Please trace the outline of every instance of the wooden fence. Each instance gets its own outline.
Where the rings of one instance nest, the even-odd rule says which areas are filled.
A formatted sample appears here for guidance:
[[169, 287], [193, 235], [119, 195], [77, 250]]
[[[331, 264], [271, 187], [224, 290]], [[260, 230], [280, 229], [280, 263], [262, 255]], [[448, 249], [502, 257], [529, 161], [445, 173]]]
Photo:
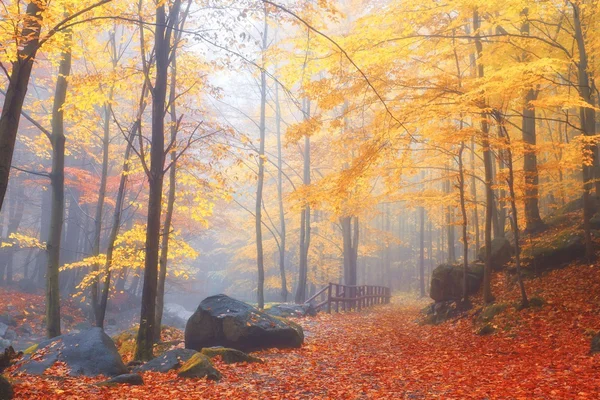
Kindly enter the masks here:
[[333, 308], [336, 312], [343, 311], [359, 310], [378, 304], [389, 304], [391, 296], [390, 288], [381, 286], [361, 285], [363, 286], [350, 286], [333, 283], [330, 283], [306, 301], [305, 304], [309, 304], [316, 301], [315, 309], [320, 309], [325, 307], [329, 314]]

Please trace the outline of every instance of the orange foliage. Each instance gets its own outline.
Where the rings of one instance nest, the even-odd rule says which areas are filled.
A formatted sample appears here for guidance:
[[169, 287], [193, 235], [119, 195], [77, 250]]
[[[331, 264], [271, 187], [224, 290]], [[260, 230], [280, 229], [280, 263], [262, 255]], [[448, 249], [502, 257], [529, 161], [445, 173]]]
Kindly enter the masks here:
[[[397, 299], [394, 304], [357, 313], [328, 315], [324, 313], [313, 319], [298, 320], [307, 333], [306, 343], [301, 349], [261, 351], [256, 354], [266, 363], [227, 365], [215, 359], [216, 366], [224, 375], [220, 382], [178, 378], [175, 373], [144, 373], [145, 386], [98, 387], [93, 385], [103, 378], [56, 378], [19, 375], [13, 376], [17, 398], [70, 399], [88, 398], [101, 399], [175, 399], [391, 399], [412, 398], [435, 399], [593, 399], [600, 393], [600, 357], [589, 355], [589, 329], [599, 327], [600, 266], [573, 266], [566, 269], [552, 272], [543, 279], [528, 281], [531, 292], [545, 297], [548, 303], [541, 308], [516, 311], [511, 307], [493, 321], [500, 330], [492, 336], [475, 335], [475, 310], [468, 316], [436, 326], [419, 325], [419, 310], [425, 303]], [[495, 291], [504, 299], [518, 299], [518, 293], [498, 283]]]

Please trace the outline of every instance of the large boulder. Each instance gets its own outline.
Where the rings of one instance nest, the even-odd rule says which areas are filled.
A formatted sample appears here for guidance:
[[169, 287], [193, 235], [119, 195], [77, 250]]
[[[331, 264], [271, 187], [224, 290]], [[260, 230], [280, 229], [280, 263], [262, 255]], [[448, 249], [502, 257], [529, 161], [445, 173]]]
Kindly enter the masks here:
[[[430, 293], [430, 297], [437, 302], [457, 300], [461, 300], [463, 293], [463, 276], [464, 270], [463, 266], [443, 264], [435, 268], [432, 273]], [[467, 279], [467, 291], [469, 295], [476, 293], [479, 289], [483, 279], [483, 265], [477, 264], [473, 264], [468, 268]]]
[[245, 303], [222, 294], [209, 297], [202, 301], [198, 308], [186, 324], [185, 335], [185, 347], [199, 351], [203, 348], [218, 346], [228, 347], [244, 351], [271, 348], [279, 348], [300, 347], [304, 341], [300, 326], [293, 326], [288, 321], [271, 316]]
[[174, 349], [166, 352], [160, 356], [155, 358], [138, 368], [137, 370], [143, 372], [147, 371], [166, 372], [178, 369], [193, 356], [199, 352], [191, 349]]
[[75, 376], [83, 375], [88, 376], [95, 376], [99, 375], [112, 376], [122, 375], [128, 372], [114, 343], [108, 335], [100, 328], [93, 328], [86, 331], [62, 335], [55, 338], [46, 340], [40, 343], [35, 351], [25, 359], [19, 369], [29, 374], [40, 375], [58, 361], [64, 362], [70, 369], [70, 375]]
[[[494, 270], [499, 271], [503, 269], [508, 263], [511, 259], [514, 254], [514, 249], [509, 240], [503, 237], [497, 237], [492, 240], [491, 247], [491, 265]], [[485, 262], [485, 246], [482, 246], [478, 252], [478, 258], [481, 262]]]
[[11, 384], [4, 377], [0, 375], [0, 400], [10, 400], [12, 399], [14, 394], [13, 391]]
[[295, 317], [316, 316], [317, 312], [312, 304], [302, 304], [284, 303], [279, 304], [275, 304], [264, 311], [271, 315], [284, 318]]
[[529, 269], [537, 273], [560, 267], [581, 258], [585, 255], [585, 243], [583, 233], [566, 229], [558, 232], [551, 232], [526, 245], [522, 252], [522, 257], [529, 265]]

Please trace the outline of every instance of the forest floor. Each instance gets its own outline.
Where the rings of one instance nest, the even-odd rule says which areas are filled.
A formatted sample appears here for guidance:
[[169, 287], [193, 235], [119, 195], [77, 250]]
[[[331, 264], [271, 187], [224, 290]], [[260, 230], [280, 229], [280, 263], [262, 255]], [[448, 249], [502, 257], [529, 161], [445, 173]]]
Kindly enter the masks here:
[[494, 334], [483, 336], [476, 334], [480, 325], [477, 305], [468, 315], [437, 325], [423, 325], [420, 310], [429, 302], [406, 298], [395, 298], [393, 304], [375, 307], [359, 313], [319, 314], [316, 318], [299, 320], [306, 332], [305, 345], [299, 349], [261, 351], [254, 354], [266, 360], [264, 364], [241, 364], [227, 365], [216, 359], [215, 365], [224, 375], [220, 382], [179, 378], [174, 374], [144, 373], [144, 386], [97, 387], [98, 378], [70, 378], [63, 367], [54, 368], [41, 377], [8, 374], [15, 385], [17, 399], [200, 399], [496, 399], [596, 399], [600, 397], [600, 356], [589, 355], [591, 335], [600, 327], [600, 266], [574, 266], [551, 272], [541, 279], [527, 280], [528, 292], [545, 300], [544, 306], [517, 311], [514, 305], [518, 291], [514, 288], [508, 289], [502, 279], [496, 279], [495, 295], [508, 307], [491, 322], [497, 330]]

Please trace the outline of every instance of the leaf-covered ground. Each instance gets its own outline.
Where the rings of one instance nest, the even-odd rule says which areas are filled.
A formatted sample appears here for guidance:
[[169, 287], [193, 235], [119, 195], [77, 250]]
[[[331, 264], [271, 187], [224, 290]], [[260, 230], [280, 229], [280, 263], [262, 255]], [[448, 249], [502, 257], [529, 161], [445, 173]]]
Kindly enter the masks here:
[[302, 349], [264, 351], [256, 354], [265, 360], [264, 364], [226, 365], [217, 360], [215, 365], [224, 375], [220, 383], [176, 378], [175, 374], [145, 373], [145, 386], [98, 387], [94, 385], [99, 379], [65, 377], [66, 371], [57, 366], [48, 377], [12, 376], [18, 399], [50, 398], [57, 399], [92, 398], [97, 399], [401, 399], [594, 399], [600, 398], [600, 356], [589, 356], [590, 333], [600, 327], [600, 267], [579, 266], [552, 272], [545, 278], [528, 281], [529, 291], [547, 300], [543, 307], [516, 311], [512, 304], [516, 291], [506, 289], [502, 280], [497, 279], [496, 295], [510, 306], [492, 321], [498, 330], [494, 335], [478, 336], [477, 307], [467, 316], [437, 326], [421, 325], [419, 311], [426, 303], [397, 298], [394, 304], [356, 313], [331, 315], [321, 314], [313, 319], [299, 320], [307, 332], [306, 344]]

